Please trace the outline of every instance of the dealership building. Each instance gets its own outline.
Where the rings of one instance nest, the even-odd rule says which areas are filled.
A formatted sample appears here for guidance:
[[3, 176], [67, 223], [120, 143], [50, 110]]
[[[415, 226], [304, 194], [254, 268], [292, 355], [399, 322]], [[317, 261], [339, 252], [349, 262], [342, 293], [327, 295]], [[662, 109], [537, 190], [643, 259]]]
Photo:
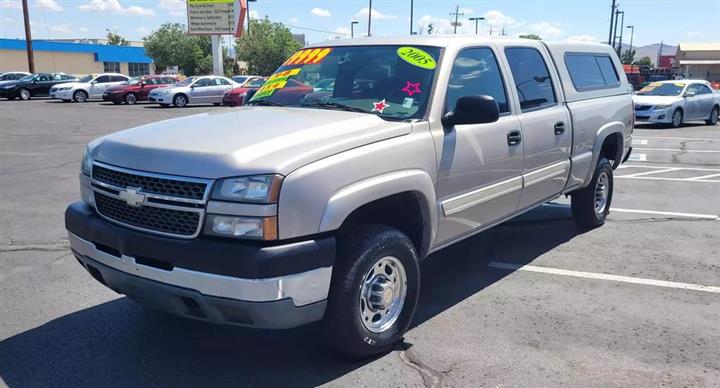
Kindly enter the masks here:
[[707, 80], [713, 82], [720, 82], [720, 42], [716, 43], [682, 43], [678, 45], [676, 57], [676, 65], [683, 74], [689, 78], [698, 78]]
[[[34, 53], [35, 67], [36, 72], [63, 72], [80, 75], [107, 72], [115, 72], [135, 76], [154, 74], [155, 68], [151, 58], [147, 56], [143, 47], [133, 46], [118, 46], [96, 43], [38, 40], [33, 40], [32, 44]], [[13, 71], [28, 71], [28, 62], [26, 50], [26, 41], [18, 39], [0, 39], [0, 72]]]

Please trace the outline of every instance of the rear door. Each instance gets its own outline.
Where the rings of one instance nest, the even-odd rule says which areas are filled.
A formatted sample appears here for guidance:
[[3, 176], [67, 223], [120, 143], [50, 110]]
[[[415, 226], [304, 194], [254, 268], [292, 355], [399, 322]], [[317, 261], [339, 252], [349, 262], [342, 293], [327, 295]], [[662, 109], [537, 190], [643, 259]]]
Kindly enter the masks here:
[[225, 92], [232, 88], [232, 84], [225, 79], [221, 78], [215, 78], [215, 87], [213, 88], [213, 92], [211, 96], [211, 101], [209, 102], [216, 103], [222, 103], [222, 99]]
[[698, 88], [698, 95], [700, 98], [700, 104], [699, 108], [700, 110], [699, 114], [699, 118], [703, 119], [704, 118], [709, 117], [714, 106], [715, 99], [712, 90], [708, 86], [703, 84], [699, 84], [697, 90]]
[[49, 90], [54, 84], [52, 74], [41, 74], [37, 79], [32, 90], [32, 96], [45, 96], [49, 95]]
[[505, 48], [506, 59], [510, 68], [515, 91], [518, 96], [520, 113], [519, 117], [522, 130], [524, 159], [523, 164], [523, 191], [521, 195], [518, 208], [523, 209], [551, 199], [563, 191], [569, 174], [572, 131], [569, 112], [561, 101], [559, 78], [547, 53], [536, 46], [513, 46]]

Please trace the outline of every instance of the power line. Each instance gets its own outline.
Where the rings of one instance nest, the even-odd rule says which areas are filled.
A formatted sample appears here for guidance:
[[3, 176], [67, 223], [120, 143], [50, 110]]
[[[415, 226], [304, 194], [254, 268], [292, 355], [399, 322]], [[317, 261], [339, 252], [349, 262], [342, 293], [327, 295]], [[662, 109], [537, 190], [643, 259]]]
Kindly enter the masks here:
[[[351, 36], [350, 33], [331, 31], [312, 28], [288, 24], [280, 22], [276, 22], [269, 19], [266, 19], [274, 23], [279, 24], [287, 28], [292, 29], [296, 29], [309, 31], [340, 35]], [[252, 20], [257, 21], [266, 20], [260, 18], [249, 18]]]

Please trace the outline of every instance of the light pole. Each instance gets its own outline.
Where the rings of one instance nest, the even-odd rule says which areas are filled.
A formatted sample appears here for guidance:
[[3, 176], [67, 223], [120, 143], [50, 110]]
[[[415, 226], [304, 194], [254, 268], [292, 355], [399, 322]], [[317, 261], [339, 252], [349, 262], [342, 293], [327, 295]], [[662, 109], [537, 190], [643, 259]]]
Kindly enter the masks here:
[[352, 21], [351, 22], [351, 38], [354, 38], [354, 25], [359, 23], [359, 22], [354, 20]]
[[624, 26], [624, 11], [620, 11], [621, 17], [620, 33], [617, 51], [619, 57], [620, 55], [621, 57], [622, 49], [622, 42]]
[[371, 28], [372, 10], [372, 0], [369, 0], [368, 17], [368, 29], [367, 36], [370, 37], [371, 35]]
[[630, 50], [632, 53], [633, 48], [633, 44], [634, 30], [634, 25], [628, 25], [626, 28], [631, 30], [630, 43]]
[[410, 3], [410, 35], [412, 35], [414, 34], [413, 29], [413, 22], [414, 4], [414, 0], [411, 0]]
[[467, 20], [474, 21], [475, 23], [475, 33], [477, 36], [478, 32], [478, 27], [479, 21], [484, 20], [486, 19], [483, 17], [471, 17]]
[[616, 49], [617, 30], [618, 24], [620, 11], [619, 10], [615, 10], [614, 30], [612, 40], [612, 46], [615, 51]]
[[615, 44], [610, 42], [614, 42], [613, 33], [614, 20], [614, 16], [616, 8], [616, 0], [612, 0], [611, 11], [610, 27], [608, 41], [608, 45]]

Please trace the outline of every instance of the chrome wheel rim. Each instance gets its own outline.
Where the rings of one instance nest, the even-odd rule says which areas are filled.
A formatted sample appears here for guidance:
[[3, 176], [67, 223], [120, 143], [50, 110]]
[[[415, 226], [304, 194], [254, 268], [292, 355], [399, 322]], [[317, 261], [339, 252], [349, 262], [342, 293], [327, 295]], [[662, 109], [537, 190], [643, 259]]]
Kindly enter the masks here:
[[713, 123], [717, 123], [720, 112], [718, 109], [714, 109], [711, 114], [711, 122]]
[[77, 92], [76, 97], [77, 95], [76, 100], [79, 102], [84, 102], [86, 101], [86, 97], [85, 93], [81, 92]]
[[681, 123], [682, 118], [681, 115], [680, 111], [676, 111], [673, 115], [673, 125], [675, 126], [679, 126]]
[[30, 92], [27, 90], [24, 89], [20, 91], [20, 95], [21, 99], [26, 100], [28, 100], [30, 97]]
[[179, 107], [184, 107], [187, 103], [186, 99], [182, 96], [177, 96], [179, 97], [176, 97], [175, 105]]
[[135, 104], [137, 99], [136, 98], [134, 94], [128, 94], [126, 97], [126, 102], [129, 104]]
[[389, 255], [378, 260], [364, 276], [360, 292], [360, 318], [365, 328], [374, 333], [381, 333], [390, 328], [398, 319], [402, 311], [407, 291], [407, 277], [403, 264], [396, 258]]
[[598, 178], [595, 189], [595, 211], [598, 216], [602, 216], [605, 212], [607, 205], [609, 194], [609, 177], [606, 172], [602, 172]]

